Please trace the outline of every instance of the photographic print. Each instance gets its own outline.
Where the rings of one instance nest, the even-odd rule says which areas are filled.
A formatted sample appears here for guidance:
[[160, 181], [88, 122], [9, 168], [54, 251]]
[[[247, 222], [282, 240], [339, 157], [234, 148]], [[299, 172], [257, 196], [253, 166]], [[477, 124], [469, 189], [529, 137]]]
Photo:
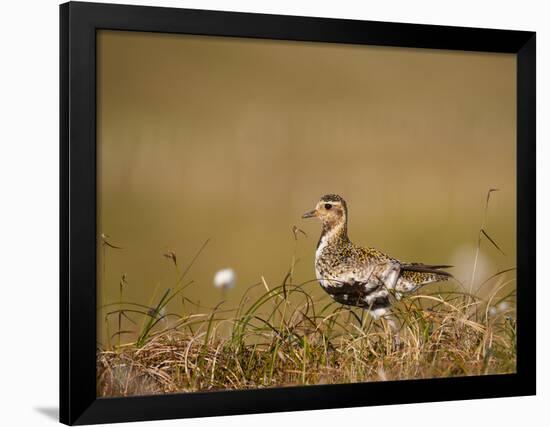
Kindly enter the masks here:
[[97, 311], [97, 397], [110, 397], [507, 374], [516, 372], [516, 178], [517, 59], [515, 54], [106, 30], [97, 30]]

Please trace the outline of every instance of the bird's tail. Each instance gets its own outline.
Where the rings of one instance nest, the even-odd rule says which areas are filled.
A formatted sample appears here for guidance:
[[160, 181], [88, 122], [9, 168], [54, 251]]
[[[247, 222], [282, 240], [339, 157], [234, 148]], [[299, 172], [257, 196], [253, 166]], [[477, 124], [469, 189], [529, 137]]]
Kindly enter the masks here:
[[421, 286], [429, 283], [448, 280], [454, 277], [453, 275], [444, 269], [454, 267], [449, 265], [429, 265], [418, 263], [411, 263], [401, 265], [401, 274], [396, 287], [396, 290], [403, 293], [410, 292]]

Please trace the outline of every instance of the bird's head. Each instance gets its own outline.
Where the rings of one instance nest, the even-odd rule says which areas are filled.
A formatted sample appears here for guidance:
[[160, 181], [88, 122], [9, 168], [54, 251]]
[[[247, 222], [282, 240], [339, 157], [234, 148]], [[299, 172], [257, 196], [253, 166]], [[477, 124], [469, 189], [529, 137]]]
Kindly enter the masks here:
[[334, 194], [329, 194], [321, 197], [321, 198], [316, 205], [315, 209], [307, 212], [302, 215], [302, 218], [309, 218], [316, 217], [320, 219], [325, 227], [331, 228], [341, 224], [345, 224], [347, 220], [347, 206], [345, 201], [341, 196]]

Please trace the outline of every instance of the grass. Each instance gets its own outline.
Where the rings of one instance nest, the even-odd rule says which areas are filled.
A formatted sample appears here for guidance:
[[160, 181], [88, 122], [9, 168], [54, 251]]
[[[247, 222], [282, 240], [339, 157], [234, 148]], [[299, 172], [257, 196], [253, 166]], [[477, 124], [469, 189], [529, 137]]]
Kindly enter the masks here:
[[[509, 289], [514, 269], [494, 276], [487, 284], [493, 288], [485, 300], [467, 293], [451, 290], [413, 295], [396, 304], [394, 311], [401, 324], [399, 345], [395, 344], [394, 335], [384, 320], [374, 321], [357, 309], [325, 302], [328, 298], [314, 301], [306, 290], [311, 283], [292, 285], [285, 283], [270, 289], [264, 281], [249, 288], [236, 309], [223, 309], [222, 303], [212, 309], [186, 315], [162, 314], [169, 300], [180, 294], [189, 283], [164, 292], [154, 307], [118, 301], [120, 307], [107, 314], [117, 316], [119, 330], [111, 337], [119, 339], [125, 332], [120, 325], [121, 316], [136, 325], [131, 316], [139, 315], [146, 319], [136, 340], [125, 344], [110, 345], [109, 349], [98, 349], [98, 395], [108, 396], [282, 386], [474, 375], [514, 372], [516, 363], [515, 291]], [[259, 297], [249, 298], [253, 289], [264, 288]]]
[[[248, 288], [235, 308], [225, 308], [223, 301], [214, 307], [203, 307], [187, 298], [185, 290], [194, 283], [185, 279], [192, 265], [206, 245], [206, 241], [172, 288], [166, 290], [146, 305], [123, 301], [125, 278], [120, 281], [119, 301], [104, 305], [106, 327], [113, 323], [119, 328], [97, 352], [97, 392], [99, 396], [115, 396], [321, 384], [494, 374], [516, 372], [515, 268], [504, 270], [480, 282], [474, 295], [471, 284], [430, 285], [394, 304], [394, 313], [400, 323], [399, 344], [385, 319], [374, 321], [360, 309], [347, 307], [335, 303], [326, 296], [314, 300], [311, 292], [318, 284], [313, 280], [295, 284], [292, 266], [282, 283], [271, 286], [264, 279]], [[194, 309], [188, 314], [167, 313], [168, 303], [178, 296]], [[480, 233], [490, 244], [497, 245], [485, 231], [485, 220]], [[137, 337], [122, 343], [121, 336]], [[172, 252], [173, 263], [177, 269], [176, 256]], [[104, 240], [104, 245], [119, 249]]]

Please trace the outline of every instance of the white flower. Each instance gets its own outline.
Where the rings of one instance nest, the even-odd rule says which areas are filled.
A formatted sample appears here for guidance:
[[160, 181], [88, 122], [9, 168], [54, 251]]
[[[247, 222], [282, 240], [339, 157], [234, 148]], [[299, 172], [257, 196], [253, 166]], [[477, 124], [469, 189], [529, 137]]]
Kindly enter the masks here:
[[230, 268], [226, 268], [218, 271], [217, 272], [214, 277], [214, 286], [225, 291], [234, 288], [236, 283], [236, 275], [234, 270]]

